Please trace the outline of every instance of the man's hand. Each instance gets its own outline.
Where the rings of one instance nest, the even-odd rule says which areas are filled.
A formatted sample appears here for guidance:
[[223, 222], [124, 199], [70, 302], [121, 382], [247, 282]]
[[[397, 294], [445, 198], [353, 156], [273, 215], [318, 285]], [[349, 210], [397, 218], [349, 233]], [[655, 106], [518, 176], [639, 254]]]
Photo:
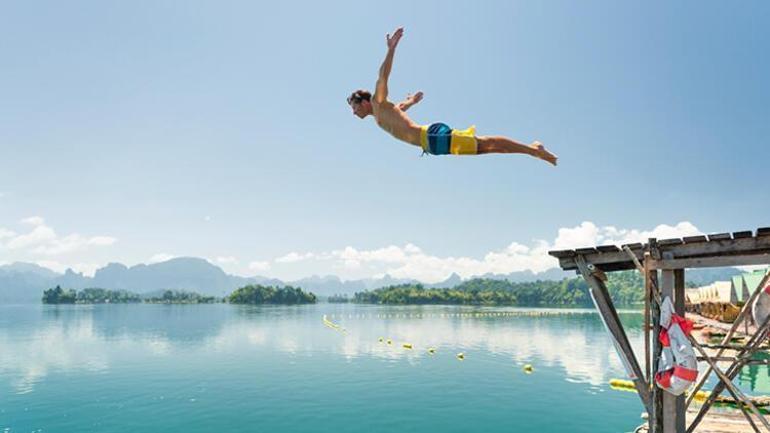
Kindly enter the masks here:
[[407, 96], [407, 100], [411, 101], [413, 105], [419, 102], [423, 99], [423, 91], [419, 91], [414, 94], [408, 94]]
[[386, 35], [387, 46], [389, 50], [394, 50], [398, 44], [400, 40], [403, 35], [403, 31], [404, 31], [403, 27], [398, 27], [400, 28], [396, 29], [392, 36], [389, 34]]
[[420, 102], [423, 98], [423, 93], [420, 91], [414, 94], [408, 94], [405, 100], [398, 104], [398, 108], [404, 111], [408, 110], [412, 106]]

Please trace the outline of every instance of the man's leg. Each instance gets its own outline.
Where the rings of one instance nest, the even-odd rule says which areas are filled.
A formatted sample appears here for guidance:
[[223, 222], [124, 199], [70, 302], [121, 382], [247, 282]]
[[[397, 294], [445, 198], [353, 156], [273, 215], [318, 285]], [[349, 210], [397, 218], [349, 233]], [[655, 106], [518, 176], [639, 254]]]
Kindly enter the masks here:
[[477, 154], [500, 153], [523, 153], [541, 159], [554, 165], [557, 163], [557, 156], [546, 150], [540, 142], [536, 141], [529, 145], [523, 144], [502, 136], [477, 136], [478, 150]]

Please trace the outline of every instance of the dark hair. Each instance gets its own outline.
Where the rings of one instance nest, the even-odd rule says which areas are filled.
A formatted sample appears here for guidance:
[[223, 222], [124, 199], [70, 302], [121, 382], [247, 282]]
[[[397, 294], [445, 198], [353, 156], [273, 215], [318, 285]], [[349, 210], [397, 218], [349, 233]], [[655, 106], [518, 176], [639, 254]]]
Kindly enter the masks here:
[[351, 94], [347, 99], [348, 104], [352, 104], [354, 102], [359, 103], [363, 101], [371, 101], [371, 93], [366, 90], [357, 90]]

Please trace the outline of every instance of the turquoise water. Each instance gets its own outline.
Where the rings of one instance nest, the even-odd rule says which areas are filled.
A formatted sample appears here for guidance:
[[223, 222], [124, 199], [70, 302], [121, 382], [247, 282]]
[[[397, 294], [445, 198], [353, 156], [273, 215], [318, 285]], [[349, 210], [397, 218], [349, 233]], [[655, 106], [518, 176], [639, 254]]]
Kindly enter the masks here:
[[[609, 390], [608, 379], [625, 375], [598, 316], [590, 310], [564, 310], [452, 307], [391, 307], [325, 304], [295, 307], [253, 307], [221, 305], [0, 306], [0, 432], [423, 432], [430, 431], [453, 432], [627, 432], [640, 423], [642, 407], [635, 394]], [[641, 314], [620, 314], [637, 349], [640, 344]], [[323, 325], [323, 315], [346, 329], [343, 333]], [[527, 376], [521, 368], [532, 363], [535, 372]], [[380, 337], [392, 339], [393, 345], [377, 341]], [[403, 348], [401, 343], [412, 343], [413, 350]], [[429, 347], [437, 348], [434, 356], [426, 352]], [[455, 357], [463, 351], [466, 360]]]

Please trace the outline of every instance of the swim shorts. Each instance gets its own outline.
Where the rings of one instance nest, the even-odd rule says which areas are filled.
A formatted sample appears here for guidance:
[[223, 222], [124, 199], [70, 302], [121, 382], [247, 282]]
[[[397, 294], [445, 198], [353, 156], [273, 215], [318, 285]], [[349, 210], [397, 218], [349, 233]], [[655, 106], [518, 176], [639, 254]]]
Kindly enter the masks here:
[[447, 125], [443, 123], [434, 123], [422, 127], [420, 140], [423, 150], [427, 153], [434, 155], [444, 155], [448, 154], [461, 155], [473, 155], [477, 154], [477, 141], [475, 135], [475, 125], [465, 130], [460, 130], [452, 129]]

